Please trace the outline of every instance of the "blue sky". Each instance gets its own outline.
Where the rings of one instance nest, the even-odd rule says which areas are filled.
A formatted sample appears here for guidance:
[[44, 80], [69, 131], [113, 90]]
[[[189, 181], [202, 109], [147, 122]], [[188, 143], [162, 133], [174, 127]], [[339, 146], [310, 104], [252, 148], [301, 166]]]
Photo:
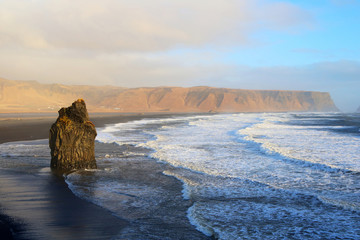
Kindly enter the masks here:
[[337, 106], [344, 111], [354, 111], [360, 104], [360, 43], [360, 0], [277, 1], [273, 0], [107, 0], [0, 0], [0, 77], [19, 80], [36, 80], [43, 83], [52, 83], [102, 85], [107, 84], [128, 87], [151, 86], [196, 86], [201, 85], [248, 89], [306, 90], [330, 92]]

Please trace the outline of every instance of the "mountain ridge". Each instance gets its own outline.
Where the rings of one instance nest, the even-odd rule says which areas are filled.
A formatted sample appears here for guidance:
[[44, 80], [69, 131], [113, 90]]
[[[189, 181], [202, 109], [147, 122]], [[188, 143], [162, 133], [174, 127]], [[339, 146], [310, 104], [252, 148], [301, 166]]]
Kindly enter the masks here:
[[297, 111], [338, 111], [331, 98], [330, 94], [325, 92], [303, 91], [269, 90], [251, 90], [224, 88], [218, 88], [203, 86], [191, 87], [187, 88], [181, 87], [149, 87], [127, 88], [111, 86], [70, 85], [56, 84], [43, 84], [36, 81], [26, 81], [8, 80], [0, 78], [0, 112], [55, 112], [61, 107], [69, 105], [75, 99], [82, 98], [86, 101], [89, 111], [96, 112], [274, 112]]

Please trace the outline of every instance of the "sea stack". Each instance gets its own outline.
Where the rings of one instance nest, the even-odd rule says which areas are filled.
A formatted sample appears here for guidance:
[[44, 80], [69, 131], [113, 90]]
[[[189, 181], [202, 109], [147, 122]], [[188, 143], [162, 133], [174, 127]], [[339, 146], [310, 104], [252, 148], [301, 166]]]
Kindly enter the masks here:
[[51, 169], [56, 171], [65, 172], [80, 169], [96, 169], [97, 167], [95, 157], [95, 150], [94, 146], [97, 133], [94, 124], [90, 121], [86, 107], [85, 101], [83, 99], [79, 99], [66, 108], [62, 108], [58, 111], [59, 115], [55, 123], [51, 126], [49, 138], [49, 144], [51, 151]]

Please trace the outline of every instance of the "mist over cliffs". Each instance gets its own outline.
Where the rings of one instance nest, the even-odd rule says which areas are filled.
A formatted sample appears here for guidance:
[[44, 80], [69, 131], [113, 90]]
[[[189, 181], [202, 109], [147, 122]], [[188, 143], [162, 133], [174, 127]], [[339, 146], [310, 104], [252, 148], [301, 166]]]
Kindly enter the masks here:
[[73, 86], [57, 84], [41, 84], [35, 81], [16, 81], [0, 79], [0, 112], [54, 112], [58, 110], [60, 106], [68, 105], [75, 99], [82, 98], [86, 100], [89, 111], [96, 112], [272, 112], [295, 111], [338, 111], [329, 94], [325, 92], [298, 91], [254, 90], [250, 90], [204, 87], [192, 87], [188, 88], [174, 87], [130, 88], [125, 88], [110, 86]]

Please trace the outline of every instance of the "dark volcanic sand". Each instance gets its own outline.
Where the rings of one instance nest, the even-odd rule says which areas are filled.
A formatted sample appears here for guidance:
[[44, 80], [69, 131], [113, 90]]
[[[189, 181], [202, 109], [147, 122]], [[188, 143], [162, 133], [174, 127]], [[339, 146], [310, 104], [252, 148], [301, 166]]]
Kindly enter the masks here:
[[108, 239], [115, 235], [127, 225], [127, 222], [114, 216], [109, 212], [95, 205], [74, 196], [65, 183], [63, 179], [54, 175], [49, 172], [37, 176], [9, 171], [4, 170], [0, 170], [0, 180], [1, 184], [0, 191], [6, 194], [1, 201], [4, 207], [4, 212], [15, 217], [10, 227], [14, 227], [14, 239]]
[[[33, 114], [29, 115], [19, 114], [0, 114], [0, 143], [16, 141], [31, 140], [40, 139], [44, 139], [49, 137], [49, 130], [51, 126], [57, 119], [57, 114]], [[172, 116], [169, 114], [149, 114], [151, 113], [144, 114], [140, 114], [136, 113], [132, 114], [120, 113], [94, 113], [90, 115], [90, 120], [94, 123], [96, 127], [102, 127], [106, 124], [109, 124], [125, 122], [133, 120], [138, 120], [143, 118], [166, 117]]]

